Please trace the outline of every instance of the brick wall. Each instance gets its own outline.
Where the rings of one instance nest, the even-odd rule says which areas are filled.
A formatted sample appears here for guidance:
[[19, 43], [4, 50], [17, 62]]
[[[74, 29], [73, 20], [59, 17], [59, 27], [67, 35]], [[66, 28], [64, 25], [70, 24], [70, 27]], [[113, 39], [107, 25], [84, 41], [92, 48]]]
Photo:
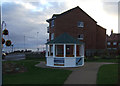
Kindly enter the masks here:
[[[84, 38], [83, 40], [79, 40], [85, 42], [85, 50], [90, 50], [88, 51], [94, 50], [95, 52], [95, 49], [105, 49], [106, 47], [106, 29], [102, 28], [101, 26], [97, 25], [97, 22], [93, 19], [81, 9], [77, 7], [75, 9], [65, 13], [63, 13], [58, 16], [55, 17], [58, 17], [54, 19], [54, 27], [51, 27], [51, 22], [50, 20], [49, 22], [50, 24], [49, 24], [50, 29], [49, 32], [50, 30], [49, 35], [49, 39], [51, 39], [51, 34], [54, 33], [54, 38], [55, 38], [60, 35], [64, 33], [65, 32], [77, 39], [78, 37], [78, 35], [83, 34], [84, 34]], [[84, 27], [82, 28], [78, 27], [77, 24], [79, 21], [84, 22]]]

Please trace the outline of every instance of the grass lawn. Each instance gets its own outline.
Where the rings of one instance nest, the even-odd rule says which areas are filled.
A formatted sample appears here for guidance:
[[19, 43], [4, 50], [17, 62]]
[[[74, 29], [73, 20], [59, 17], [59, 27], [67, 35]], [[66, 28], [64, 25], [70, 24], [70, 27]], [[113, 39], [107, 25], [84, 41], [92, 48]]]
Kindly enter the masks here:
[[27, 67], [28, 71], [23, 73], [13, 74], [4, 74], [3, 77], [3, 85], [6, 84], [63, 84], [64, 82], [71, 73], [72, 71], [60, 69], [56, 69], [44, 68], [35, 67], [34, 65], [38, 63], [40, 63], [35, 60], [36, 61], [30, 60], [23, 60], [19, 61], [8, 61], [10, 62], [14, 62], [18, 64], [23, 64]]
[[97, 76], [97, 84], [118, 84], [118, 64], [108, 64], [106, 65], [102, 65], [99, 69]]
[[86, 62], [109, 62], [118, 63], [118, 60], [120, 63], [120, 59], [86, 59], [85, 63]]
[[46, 58], [27, 58], [24, 60], [29, 60], [40, 61], [46, 61]]

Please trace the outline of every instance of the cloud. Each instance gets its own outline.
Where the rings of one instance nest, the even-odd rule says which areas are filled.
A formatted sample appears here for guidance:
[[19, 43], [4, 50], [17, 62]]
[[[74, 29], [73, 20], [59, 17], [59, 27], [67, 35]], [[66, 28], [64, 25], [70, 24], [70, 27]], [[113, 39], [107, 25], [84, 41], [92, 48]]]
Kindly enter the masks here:
[[37, 45], [33, 43], [35, 42], [33, 41], [37, 41], [29, 38], [28, 37], [30, 36], [35, 37], [37, 32], [41, 33], [39, 35], [39, 40], [41, 41], [38, 41], [40, 46], [40, 44], [44, 44], [46, 41], [48, 37], [47, 31], [46, 30], [47, 24], [45, 22], [45, 16], [42, 16], [45, 14], [41, 12], [32, 12], [31, 9], [28, 9], [23, 6], [24, 5], [13, 3], [14, 2], [10, 2], [8, 3], [3, 3], [2, 8], [2, 20], [4, 20], [6, 22], [7, 26], [8, 29], [10, 34], [9, 33], [9, 37], [14, 43], [15, 41], [16, 47], [21, 44], [21, 48], [24, 44], [24, 35], [26, 35], [26, 41], [28, 44], [28, 45], [30, 44], [35, 46], [32, 47], [34, 47]]
[[104, 11], [110, 15], [117, 16], [118, 16], [118, 3], [116, 2], [103, 2], [103, 7]]
[[[48, 38], [47, 28], [48, 24], [46, 21], [47, 19], [51, 18], [53, 14], [58, 14], [66, 11], [74, 7], [78, 6], [81, 8], [98, 22], [98, 24], [103, 25], [103, 27], [104, 27], [109, 30], [110, 29], [117, 28], [116, 19], [117, 18], [113, 16], [116, 16], [117, 12], [117, 7], [116, 2], [109, 3], [102, 0], [57, 0], [59, 1], [53, 0], [44, 0], [40, 0], [29, 2], [31, 0], [14, 0], [16, 1], [10, 0], [2, 0], [5, 1], [10, 1], [8, 2], [3, 2], [2, 5], [2, 20], [3, 20], [7, 23], [7, 27], [10, 33], [9, 37], [14, 43], [16, 48], [24, 48], [24, 34], [26, 37], [26, 47], [33, 48], [37, 48], [37, 41], [36, 36], [37, 38], [37, 32], [39, 32], [38, 37], [39, 41], [38, 39], [39, 48], [40, 47], [46, 43], [46, 41]], [[114, 22], [108, 22], [110, 21], [116, 21]], [[32, 37], [34, 38], [31, 38]]]
[[[2, 3], [2, 20], [4, 20], [5, 21], [7, 25], [7, 30], [8, 28], [10, 35], [9, 33], [9, 39], [11, 39], [14, 44], [14, 47], [17, 48], [24, 48], [24, 35], [27, 49], [28, 47], [32, 49], [33, 48], [37, 48], [37, 32], [39, 32], [38, 37], [38, 46], [40, 47], [46, 43], [46, 41], [48, 38], [47, 28], [48, 24], [46, 21], [49, 18], [55, 13], [61, 13], [62, 10], [66, 8], [63, 2], [58, 3], [56, 2], [43, 3], [39, 2], [27, 2], [27, 6], [25, 2], [6, 2]], [[7, 38], [8, 40], [8, 37], [6, 37]], [[45, 5], [46, 4], [48, 5]]]
[[101, 1], [108, 2], [119, 2], [120, 0], [103, 0]]
[[[103, 9], [104, 13], [103, 11], [104, 15], [105, 16], [107, 17], [103, 17], [107, 20], [102, 21], [105, 23], [103, 25], [107, 27], [107, 32], [110, 36], [111, 29], [115, 30], [114, 31], [114, 33], [118, 33], [118, 0], [104, 0], [106, 1], [102, 0], [103, 5]], [[108, 21], [108, 25], [107, 23]]]

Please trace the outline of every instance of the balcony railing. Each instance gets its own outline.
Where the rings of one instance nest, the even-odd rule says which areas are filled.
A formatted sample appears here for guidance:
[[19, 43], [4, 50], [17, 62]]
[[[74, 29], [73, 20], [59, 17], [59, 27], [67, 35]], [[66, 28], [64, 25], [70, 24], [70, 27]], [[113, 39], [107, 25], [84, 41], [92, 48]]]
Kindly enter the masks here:
[[49, 27], [47, 27], [47, 33], [49, 33]]

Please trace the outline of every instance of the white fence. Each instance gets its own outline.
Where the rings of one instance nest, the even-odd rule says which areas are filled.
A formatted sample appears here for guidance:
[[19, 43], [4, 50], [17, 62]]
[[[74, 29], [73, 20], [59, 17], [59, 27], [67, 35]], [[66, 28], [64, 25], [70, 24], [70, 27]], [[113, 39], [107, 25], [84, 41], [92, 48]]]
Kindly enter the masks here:
[[[56, 67], [74, 67], [83, 66], [84, 64], [84, 57], [52, 57], [48, 56], [50, 57], [46, 57], [47, 64], [45, 65], [49, 66]], [[58, 66], [56, 66], [56, 65], [57, 65]]]

